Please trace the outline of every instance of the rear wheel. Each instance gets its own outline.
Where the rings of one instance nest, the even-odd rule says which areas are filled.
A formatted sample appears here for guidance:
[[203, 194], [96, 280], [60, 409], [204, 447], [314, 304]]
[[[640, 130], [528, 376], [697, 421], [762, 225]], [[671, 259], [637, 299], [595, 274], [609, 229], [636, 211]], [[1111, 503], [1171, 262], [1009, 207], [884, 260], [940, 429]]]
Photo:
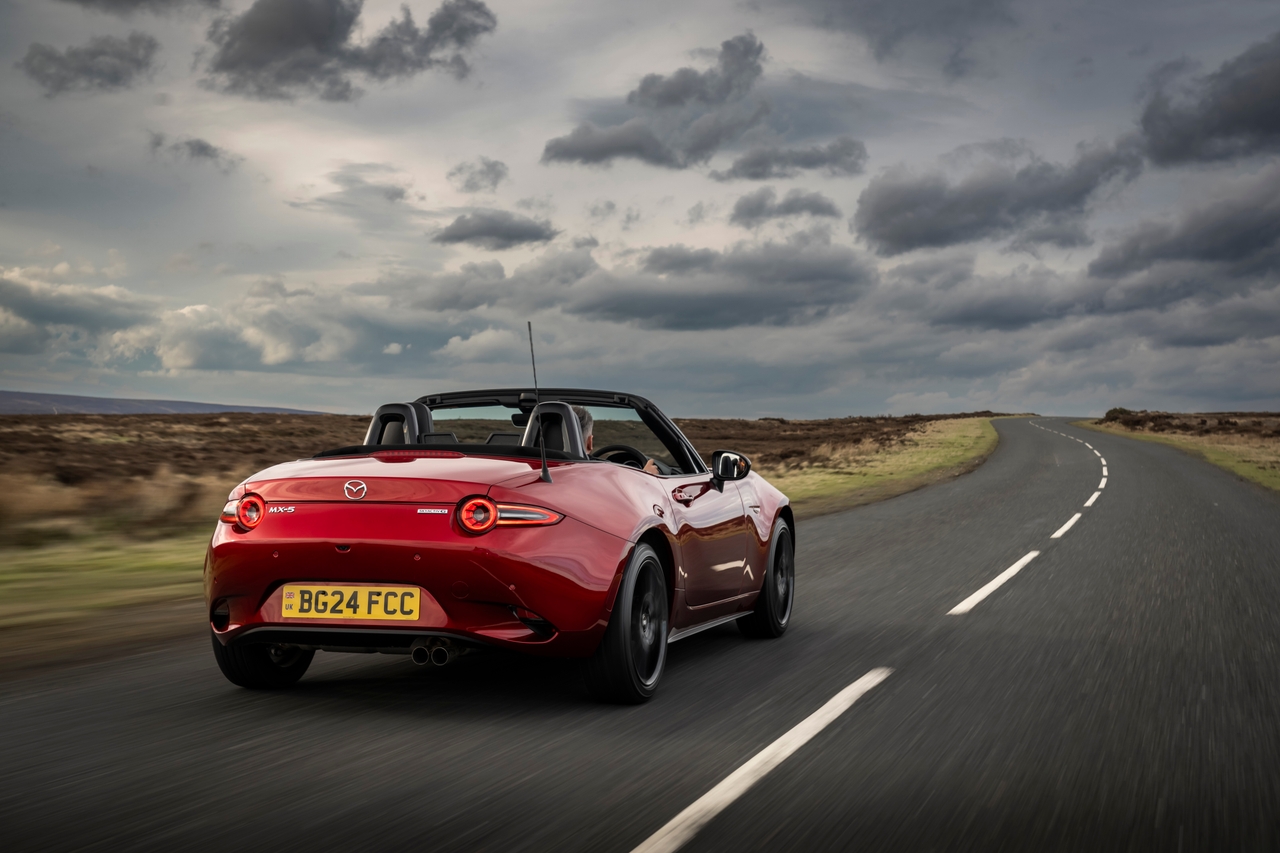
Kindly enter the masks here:
[[794, 548], [790, 529], [785, 521], [779, 520], [775, 528], [771, 553], [771, 563], [764, 578], [761, 591], [753, 612], [738, 620], [737, 624], [744, 635], [753, 638], [776, 638], [782, 636], [788, 627], [793, 605], [795, 580], [794, 567]]
[[211, 636], [215, 659], [226, 678], [238, 686], [253, 689], [278, 689], [293, 685], [304, 675], [316, 652], [287, 646], [260, 644], [223, 645], [215, 636]]
[[669, 602], [662, 564], [653, 548], [639, 543], [624, 575], [606, 632], [597, 651], [586, 663], [585, 672], [588, 688], [595, 697], [604, 701], [626, 704], [638, 704], [646, 701], [653, 695], [664, 668], [669, 628]]

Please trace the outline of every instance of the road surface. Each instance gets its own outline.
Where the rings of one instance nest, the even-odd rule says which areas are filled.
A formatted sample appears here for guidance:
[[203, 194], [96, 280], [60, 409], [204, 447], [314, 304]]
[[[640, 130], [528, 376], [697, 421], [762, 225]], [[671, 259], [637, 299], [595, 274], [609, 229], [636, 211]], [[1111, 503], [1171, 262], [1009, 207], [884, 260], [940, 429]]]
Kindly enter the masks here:
[[[748, 641], [728, 626], [674, 644], [659, 695], [644, 707], [620, 708], [590, 703], [571, 664], [499, 654], [474, 655], [444, 669], [416, 667], [405, 658], [319, 655], [306, 678], [290, 693], [252, 693], [222, 679], [204, 640], [105, 663], [65, 669], [0, 685], [0, 835], [7, 850], [223, 850], [622, 851], [661, 848], [662, 828], [764, 749], [793, 748], [754, 783], [717, 799], [682, 850], [922, 850], [1275, 849], [1280, 846], [1280, 497], [1168, 447], [1074, 428], [1064, 419], [999, 419], [1000, 447], [980, 470], [940, 486], [798, 525], [798, 593], [792, 628], [781, 641]], [[892, 671], [821, 727], [814, 715], [846, 687], [880, 669]]]

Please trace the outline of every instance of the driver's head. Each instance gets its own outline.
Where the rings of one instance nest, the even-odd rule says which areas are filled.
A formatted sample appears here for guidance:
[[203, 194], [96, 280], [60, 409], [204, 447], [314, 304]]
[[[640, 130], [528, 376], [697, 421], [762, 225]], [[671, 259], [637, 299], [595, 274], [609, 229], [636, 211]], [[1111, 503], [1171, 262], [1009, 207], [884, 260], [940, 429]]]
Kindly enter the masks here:
[[593, 450], [593, 416], [585, 407], [574, 405], [572, 409], [576, 416], [579, 422], [586, 451], [589, 455]]

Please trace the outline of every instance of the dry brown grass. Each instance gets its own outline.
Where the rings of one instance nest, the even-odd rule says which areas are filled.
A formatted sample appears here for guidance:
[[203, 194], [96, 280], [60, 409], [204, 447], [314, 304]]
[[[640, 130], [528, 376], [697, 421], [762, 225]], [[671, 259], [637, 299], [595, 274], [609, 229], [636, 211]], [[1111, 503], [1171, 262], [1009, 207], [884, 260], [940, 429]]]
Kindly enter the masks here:
[[1154, 413], [1141, 412], [1122, 419], [1077, 422], [1079, 426], [1134, 438], [1167, 444], [1197, 456], [1249, 480], [1280, 492], [1280, 415], [1273, 413], [1219, 413], [1215, 415]]

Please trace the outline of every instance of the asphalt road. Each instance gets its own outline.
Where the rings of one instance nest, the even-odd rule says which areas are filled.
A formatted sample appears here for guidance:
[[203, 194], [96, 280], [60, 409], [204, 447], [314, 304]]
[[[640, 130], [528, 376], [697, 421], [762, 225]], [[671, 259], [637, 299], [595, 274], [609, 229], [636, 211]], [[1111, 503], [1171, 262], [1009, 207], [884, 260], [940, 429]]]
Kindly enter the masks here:
[[[445, 669], [419, 668], [402, 658], [320, 655], [297, 690], [252, 694], [224, 682], [204, 641], [0, 685], [0, 842], [9, 850], [228, 850], [631, 851], [728, 775], [867, 671], [889, 666], [893, 673], [710, 821], [684, 850], [1263, 850], [1280, 846], [1280, 498], [1168, 447], [1080, 430], [1055, 419], [997, 420], [1001, 446], [980, 470], [944, 485], [799, 525], [798, 600], [791, 630], [781, 641], [749, 641], [725, 627], [674, 644], [659, 695], [645, 707], [619, 708], [591, 704], [570, 664], [498, 654], [475, 655]], [[1033, 549], [1041, 554], [965, 614], [947, 613]], [[1082, 518], [1059, 539], [1049, 537], [1077, 512]]]

